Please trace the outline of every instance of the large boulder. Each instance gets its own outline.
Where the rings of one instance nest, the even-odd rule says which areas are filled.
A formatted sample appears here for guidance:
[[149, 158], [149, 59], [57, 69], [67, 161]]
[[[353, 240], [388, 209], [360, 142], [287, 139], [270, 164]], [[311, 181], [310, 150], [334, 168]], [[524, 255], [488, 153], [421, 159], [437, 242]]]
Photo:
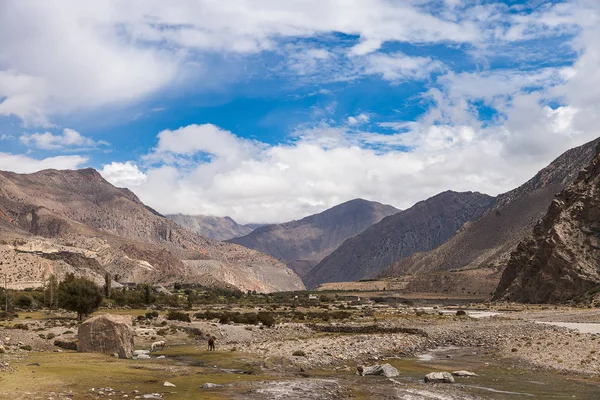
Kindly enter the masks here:
[[80, 326], [78, 334], [79, 342], [78, 350], [81, 352], [93, 352], [109, 354], [117, 353], [120, 358], [130, 358], [133, 356], [134, 342], [134, 331], [132, 324], [131, 317], [118, 315], [106, 314], [93, 317], [87, 320]]
[[400, 375], [397, 369], [389, 364], [388, 363], [381, 365], [377, 364], [372, 366], [362, 367], [358, 367], [358, 373], [363, 376], [370, 375], [379, 375], [387, 377], [395, 377]]
[[432, 372], [428, 374], [424, 377], [425, 382], [438, 383], [453, 383], [455, 382], [454, 378], [451, 373], [447, 372]]

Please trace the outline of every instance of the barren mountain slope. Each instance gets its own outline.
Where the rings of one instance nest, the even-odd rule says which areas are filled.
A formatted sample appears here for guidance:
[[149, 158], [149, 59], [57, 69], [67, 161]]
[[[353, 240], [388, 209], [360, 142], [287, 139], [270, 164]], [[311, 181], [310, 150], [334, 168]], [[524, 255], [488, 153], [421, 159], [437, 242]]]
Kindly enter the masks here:
[[298, 272], [305, 273], [314, 265], [334, 250], [347, 239], [363, 231], [370, 226], [387, 216], [397, 213], [399, 210], [391, 206], [360, 199], [355, 199], [339, 205], [318, 214], [312, 215], [299, 220], [281, 224], [269, 225], [258, 228], [246, 236], [230, 240], [229, 242], [236, 243], [271, 255], [287, 262], [292, 268], [299, 267]]
[[222, 241], [247, 235], [254, 230], [250, 227], [239, 224], [230, 217], [221, 217], [201, 215], [192, 215], [174, 214], [165, 216], [180, 226], [199, 235], [209, 238]]
[[[61, 258], [52, 264], [58, 268], [65, 263], [76, 269], [94, 265], [94, 274], [109, 272], [124, 281], [166, 283], [177, 281], [204, 282], [217, 279], [245, 290], [269, 291], [298, 289], [304, 287], [298, 277], [281, 263], [269, 256], [235, 245], [207, 239], [181, 228], [144, 204], [129, 190], [116, 188], [108, 183], [93, 168], [76, 171], [47, 170], [28, 175], [0, 172], [0, 211], [4, 220], [36, 237], [26, 239], [26, 247], [21, 240], [15, 242], [9, 229], [4, 236], [5, 245], [13, 248], [4, 248], [4, 266], [11, 262], [11, 252], [49, 259]], [[210, 269], [198, 266], [194, 260], [212, 261]], [[32, 271], [36, 269], [36, 260], [29, 260]], [[214, 276], [208, 280], [207, 274]]]
[[384, 271], [383, 276], [394, 276], [466, 268], [504, 266], [510, 254], [521, 240], [530, 234], [535, 223], [543, 216], [555, 195], [567, 184], [572, 182], [580, 169], [587, 165], [593, 156], [597, 140], [567, 151], [527, 182], [518, 188], [499, 196], [492, 207], [478, 219], [465, 225], [460, 231], [446, 242], [434, 249], [424, 253], [416, 253], [409, 257], [399, 260]]
[[316, 266], [305, 280], [306, 285], [313, 288], [322, 283], [348, 281], [375, 277], [388, 265], [394, 261], [418, 251], [424, 251], [433, 248], [446, 240], [456, 232], [464, 223], [480, 216], [492, 204], [493, 198], [484, 194], [470, 192], [460, 193], [447, 191], [424, 201], [419, 202], [409, 209], [386, 218], [367, 229], [362, 233], [349, 239]]
[[495, 295], [495, 299], [532, 303], [556, 303], [575, 299], [584, 295], [591, 290], [600, 288], [600, 144], [596, 155], [588, 167], [580, 173], [575, 182], [560, 193], [552, 202], [545, 216], [534, 228], [533, 235], [521, 242], [513, 253], [503, 274]]

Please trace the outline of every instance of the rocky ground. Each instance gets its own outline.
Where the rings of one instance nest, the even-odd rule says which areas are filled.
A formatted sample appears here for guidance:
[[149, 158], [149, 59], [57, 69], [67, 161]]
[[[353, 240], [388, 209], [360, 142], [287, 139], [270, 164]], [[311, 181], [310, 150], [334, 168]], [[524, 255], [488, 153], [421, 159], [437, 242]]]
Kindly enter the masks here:
[[[80, 387], [83, 382], [74, 382], [66, 387], [40, 393], [28, 388], [40, 398], [74, 398], [67, 390], [79, 393], [85, 388], [86, 397], [148, 398], [159, 389], [160, 398], [170, 398], [168, 388], [162, 387], [162, 382], [171, 381], [181, 390], [197, 391], [199, 383], [214, 382], [225, 385], [227, 396], [213, 398], [316, 398], [327, 399], [368, 397], [371, 384], [377, 381], [374, 398], [465, 399], [472, 395], [461, 385], [427, 385], [421, 381], [427, 369], [418, 369], [409, 377], [400, 376], [398, 380], [381, 377], [360, 377], [355, 374], [357, 366], [389, 362], [400, 367], [405, 361], [433, 349], [467, 348], [469, 356], [498, 364], [496, 368], [519, 369], [589, 379], [600, 382], [600, 335], [579, 332], [538, 322], [600, 322], [600, 311], [592, 309], [529, 307], [506, 305], [492, 307], [502, 315], [486, 318], [455, 315], [455, 310], [436, 308], [419, 309], [412, 307], [367, 304], [353, 311], [353, 317], [346, 320], [300, 322], [284, 320], [270, 328], [260, 325], [228, 324], [194, 319], [192, 323], [168, 321], [162, 316], [155, 320], [134, 322], [136, 349], [148, 349], [152, 341], [165, 340], [168, 346], [163, 353], [151, 353], [148, 360], [135, 360], [133, 365], [116, 360], [110, 361], [127, 373], [134, 370], [141, 375], [121, 382], [120, 386], [107, 384], [100, 374], [118, 373], [114, 368], [101, 373], [90, 368], [86, 388]], [[53, 363], [82, 368], [78, 363], [93, 361], [102, 369], [107, 361], [80, 357], [77, 353], [55, 346], [56, 341], [70, 342], [76, 338], [78, 324], [67, 315], [51, 315], [36, 313], [11, 321], [0, 322], [0, 337], [5, 352], [0, 351], [0, 383], [45, 363], [51, 371]], [[216, 336], [217, 352], [208, 354], [205, 341], [208, 336]], [[452, 365], [465, 370], [470, 364], [461, 365], [460, 358]], [[439, 363], [426, 368], [443, 368]], [[131, 384], [140, 378], [140, 387]], [[486, 304], [477, 308], [490, 308]]]

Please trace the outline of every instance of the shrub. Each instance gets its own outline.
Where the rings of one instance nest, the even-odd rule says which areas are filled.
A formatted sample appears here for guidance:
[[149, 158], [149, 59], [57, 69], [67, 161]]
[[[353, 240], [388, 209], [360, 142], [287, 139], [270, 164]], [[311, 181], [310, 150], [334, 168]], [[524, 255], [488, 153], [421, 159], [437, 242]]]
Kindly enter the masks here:
[[185, 313], [186, 312], [172, 310], [171, 312], [170, 310], [166, 317], [169, 320], [174, 320], [184, 322], [191, 322], [191, 318], [190, 318], [189, 314]]
[[4, 311], [0, 311], [0, 320], [7, 320], [15, 318], [19, 317], [18, 316], [18, 315], [13, 313]]
[[275, 319], [272, 314], [265, 312], [259, 312], [258, 315], [258, 320], [264, 325], [268, 327], [275, 325]]
[[292, 356], [299, 357], [306, 357], [306, 355], [304, 351], [302, 350], [297, 350], [292, 353]]
[[49, 340], [54, 339], [56, 335], [55, 334], [51, 332], [52, 333], [49, 333], [46, 335], [46, 339]]
[[29, 345], [23, 345], [25, 346], [20, 346], [20, 349], [23, 350], [28, 351], [32, 351], [32, 347]]
[[15, 305], [20, 308], [28, 309], [31, 308], [34, 302], [32, 297], [27, 295], [19, 295], [15, 301]]
[[153, 311], [151, 312], [146, 312], [145, 316], [147, 320], [148, 319], [154, 319], [158, 318], [159, 315], [157, 311]]
[[18, 323], [14, 325], [13, 325], [12, 329], [29, 330], [29, 329], [28, 325], [22, 323]]

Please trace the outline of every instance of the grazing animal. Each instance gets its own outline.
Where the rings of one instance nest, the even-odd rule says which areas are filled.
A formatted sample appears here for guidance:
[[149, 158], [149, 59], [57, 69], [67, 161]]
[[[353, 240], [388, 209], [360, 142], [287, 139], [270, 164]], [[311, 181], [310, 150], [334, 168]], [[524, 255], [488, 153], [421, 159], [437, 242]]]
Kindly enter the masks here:
[[215, 351], [215, 337], [213, 336], [208, 339], [208, 351]]
[[152, 343], [150, 349], [151, 351], [155, 351], [159, 348], [162, 350], [165, 346], [166, 345], [165, 341], [158, 341]]

